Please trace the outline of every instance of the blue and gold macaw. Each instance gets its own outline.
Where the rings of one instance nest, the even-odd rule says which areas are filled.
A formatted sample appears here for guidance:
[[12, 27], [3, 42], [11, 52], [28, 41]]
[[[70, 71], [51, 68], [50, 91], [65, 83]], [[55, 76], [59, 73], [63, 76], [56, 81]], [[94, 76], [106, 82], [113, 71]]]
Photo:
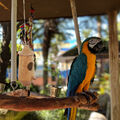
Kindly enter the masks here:
[[[88, 38], [82, 43], [80, 51], [80, 55], [75, 58], [71, 66], [70, 72], [68, 78], [68, 83], [67, 96], [73, 96], [77, 93], [83, 92], [84, 91], [88, 91], [91, 81], [95, 80], [94, 79], [94, 77], [96, 69], [96, 53], [100, 52], [103, 48], [103, 44], [100, 38], [96, 37], [91, 37], [89, 38]], [[69, 108], [65, 109], [67, 110], [67, 120], [75, 120], [76, 118], [76, 110], [78, 109], [74, 108]]]

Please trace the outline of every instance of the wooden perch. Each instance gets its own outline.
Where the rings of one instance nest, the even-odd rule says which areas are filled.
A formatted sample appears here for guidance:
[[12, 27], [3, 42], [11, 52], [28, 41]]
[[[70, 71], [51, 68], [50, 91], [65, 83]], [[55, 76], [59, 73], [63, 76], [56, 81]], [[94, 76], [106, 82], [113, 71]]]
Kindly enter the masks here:
[[[28, 96], [28, 91], [24, 89], [16, 89], [18, 90], [8, 92], [4, 94], [11, 96], [19, 97], [23, 97], [24, 95], [24, 97], [27, 96]], [[39, 94], [34, 92], [30, 92], [30, 97], [35, 98], [40, 98], [38, 99], [43, 98], [50, 98], [52, 96], [42, 95], [44, 94]]]
[[[96, 104], [97, 99], [97, 95], [96, 93], [92, 93], [92, 96], [87, 93], [87, 98], [85, 95], [81, 93], [81, 94], [75, 96], [63, 98], [41, 98], [41, 99], [30, 97], [18, 97], [6, 95], [0, 94], [0, 108], [11, 110], [18, 111], [30, 111], [43, 110], [47, 110], [60, 109], [65, 108], [78, 107], [84, 109], [93, 110], [97, 110], [98, 108], [98, 104]], [[89, 101], [88, 99], [89, 97]]]

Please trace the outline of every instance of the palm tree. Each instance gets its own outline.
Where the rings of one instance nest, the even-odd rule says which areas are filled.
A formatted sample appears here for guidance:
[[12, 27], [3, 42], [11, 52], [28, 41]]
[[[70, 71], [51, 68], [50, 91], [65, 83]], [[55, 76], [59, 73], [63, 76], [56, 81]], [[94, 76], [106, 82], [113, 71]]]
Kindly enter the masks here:
[[65, 19], [52, 19], [48, 20], [45, 20], [44, 23], [44, 35], [42, 47], [43, 47], [43, 54], [44, 64], [43, 62], [44, 68], [43, 73], [44, 85], [44, 89], [48, 82], [48, 59], [49, 51], [51, 47], [51, 45], [52, 39], [56, 37], [56, 34], [57, 36], [58, 34], [57, 39], [62, 40], [60, 39], [65, 40], [66, 38], [65, 34], [64, 32], [60, 30], [60, 25], [62, 25], [63, 21], [65, 24]]
[[48, 82], [48, 63], [47, 65], [48, 61], [48, 58], [49, 50], [51, 46], [51, 41], [54, 36], [58, 31], [57, 27], [58, 23], [57, 20], [51, 20], [53, 19], [49, 20], [45, 20], [44, 25], [44, 32], [43, 45], [42, 44], [43, 50], [43, 56], [44, 62], [43, 63], [44, 67], [43, 72], [44, 86], [45, 87]]

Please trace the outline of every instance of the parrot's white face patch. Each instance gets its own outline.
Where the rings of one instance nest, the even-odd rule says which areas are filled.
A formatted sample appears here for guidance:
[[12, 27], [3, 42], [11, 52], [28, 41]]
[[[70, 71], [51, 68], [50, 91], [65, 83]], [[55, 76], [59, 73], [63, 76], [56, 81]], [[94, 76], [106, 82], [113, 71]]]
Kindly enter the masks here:
[[88, 43], [90, 48], [94, 48], [94, 46], [96, 46], [100, 41], [101, 43], [101, 39], [93, 38], [91, 39], [90, 39]]

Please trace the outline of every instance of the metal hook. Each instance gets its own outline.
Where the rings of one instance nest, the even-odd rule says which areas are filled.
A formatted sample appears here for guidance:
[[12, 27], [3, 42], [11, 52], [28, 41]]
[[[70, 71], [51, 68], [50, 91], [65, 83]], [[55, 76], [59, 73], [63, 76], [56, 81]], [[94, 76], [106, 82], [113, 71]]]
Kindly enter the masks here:
[[13, 90], [14, 91], [18, 86], [19, 85], [15, 82], [17, 81], [12, 81], [10, 84]]

